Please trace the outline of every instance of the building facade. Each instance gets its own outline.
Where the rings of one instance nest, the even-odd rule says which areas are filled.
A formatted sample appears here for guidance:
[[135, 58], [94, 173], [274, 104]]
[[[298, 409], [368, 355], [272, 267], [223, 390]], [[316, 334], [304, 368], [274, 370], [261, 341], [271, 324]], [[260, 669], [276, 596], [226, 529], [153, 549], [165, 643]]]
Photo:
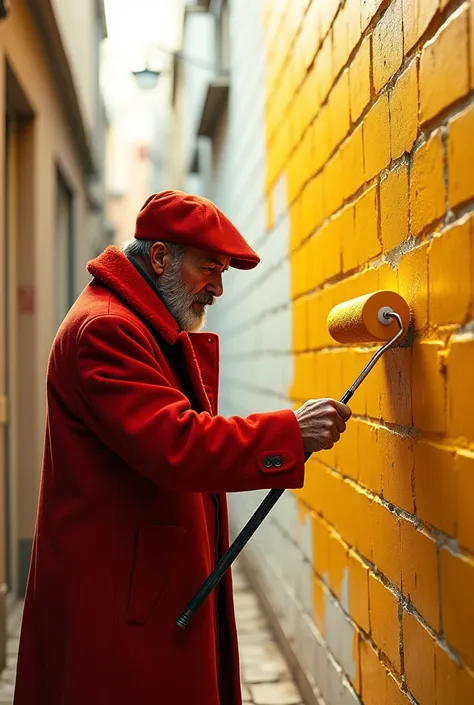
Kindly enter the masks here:
[[105, 21], [102, 0], [90, 0], [78, 3], [73, 0], [20, 0], [10, 4], [0, 3], [0, 253], [0, 507], [0, 670], [4, 663], [5, 604], [9, 595], [22, 595], [26, 584], [36, 513], [45, 425], [45, 377], [49, 351], [56, 329], [76, 296], [87, 282], [86, 261], [104, 247], [103, 199], [104, 195], [103, 157], [106, 122], [99, 87], [99, 45], [105, 35]]
[[[254, 272], [229, 272], [224, 297], [212, 312], [209, 325], [221, 334], [221, 412], [227, 416], [299, 405], [310, 397], [342, 397], [373, 351], [370, 347], [337, 345], [327, 333], [326, 316], [334, 304], [380, 289], [393, 289], [406, 297], [413, 314], [413, 344], [389, 352], [352, 399], [353, 418], [336, 448], [313, 456], [308, 463], [304, 490], [285, 493], [244, 551], [250, 574], [274, 621], [308, 703], [332, 705], [465, 705], [474, 701], [474, 516], [471, 509], [474, 475], [474, 425], [468, 401], [474, 392], [474, 92], [474, 3], [445, 0], [296, 0], [290, 3], [277, 0], [200, 1], [185, 9], [182, 53], [208, 61], [215, 68], [210, 76], [197, 67], [177, 66], [173, 101], [176, 117], [175, 184], [211, 197], [225, 210], [263, 258]], [[265, 493], [231, 496], [233, 533], [242, 527]], [[227, 46], [228, 67], [221, 65], [221, 48]]]

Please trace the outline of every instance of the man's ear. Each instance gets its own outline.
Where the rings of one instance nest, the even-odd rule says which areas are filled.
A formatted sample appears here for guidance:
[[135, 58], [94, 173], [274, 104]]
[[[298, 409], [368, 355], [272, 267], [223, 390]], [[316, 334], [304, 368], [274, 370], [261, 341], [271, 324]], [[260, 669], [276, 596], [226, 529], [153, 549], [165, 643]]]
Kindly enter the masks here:
[[169, 258], [169, 251], [167, 247], [164, 242], [156, 241], [152, 246], [150, 252], [150, 263], [153, 270], [157, 276], [161, 276], [163, 273], [167, 262]]

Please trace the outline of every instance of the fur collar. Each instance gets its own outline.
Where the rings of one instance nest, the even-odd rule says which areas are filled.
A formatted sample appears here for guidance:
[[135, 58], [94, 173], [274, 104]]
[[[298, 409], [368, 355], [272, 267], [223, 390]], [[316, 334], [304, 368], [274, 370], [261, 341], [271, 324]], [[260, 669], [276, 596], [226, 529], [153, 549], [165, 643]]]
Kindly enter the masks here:
[[140, 273], [122, 252], [116, 246], [108, 246], [105, 251], [96, 258], [88, 263], [87, 268], [89, 272], [93, 277], [113, 291], [117, 296], [125, 302], [142, 318], [158, 331], [169, 344], [175, 344], [181, 332], [176, 321], [164, 304]]

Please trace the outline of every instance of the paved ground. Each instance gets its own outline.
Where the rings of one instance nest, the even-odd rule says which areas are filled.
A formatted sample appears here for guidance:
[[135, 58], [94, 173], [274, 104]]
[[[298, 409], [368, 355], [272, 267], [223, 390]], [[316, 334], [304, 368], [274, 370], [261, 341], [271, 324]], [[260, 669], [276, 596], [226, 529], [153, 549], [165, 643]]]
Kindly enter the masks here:
[[[259, 607], [257, 599], [249, 587], [238, 566], [234, 571], [236, 608], [241, 656], [244, 705], [302, 705], [301, 699], [292, 681], [288, 670]], [[10, 606], [8, 622], [8, 658], [7, 667], [0, 677], [0, 705], [11, 705], [13, 693], [19, 632], [22, 608], [21, 602]]]

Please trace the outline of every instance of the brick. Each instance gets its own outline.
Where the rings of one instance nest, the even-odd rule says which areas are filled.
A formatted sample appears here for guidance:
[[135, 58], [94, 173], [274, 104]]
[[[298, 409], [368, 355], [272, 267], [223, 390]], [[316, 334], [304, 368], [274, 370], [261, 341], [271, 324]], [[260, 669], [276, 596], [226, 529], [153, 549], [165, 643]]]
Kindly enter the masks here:
[[314, 375], [314, 354], [310, 353], [304, 353], [294, 356], [294, 370], [293, 381], [290, 392], [291, 399], [303, 403], [308, 399], [310, 389], [314, 388], [314, 383], [313, 379]]
[[472, 362], [474, 358], [474, 337], [470, 335], [460, 335], [452, 338], [449, 349], [448, 362], [448, 397], [447, 426], [448, 434], [453, 437], [463, 437], [469, 440], [474, 440], [474, 417], [470, 409], [470, 400], [474, 398], [474, 375], [468, 373], [467, 371], [472, 369]]
[[382, 249], [378, 234], [378, 204], [377, 185], [375, 184], [366, 191], [359, 197], [355, 203], [355, 238], [359, 252], [359, 264], [379, 255]]
[[331, 151], [344, 139], [349, 130], [350, 122], [349, 99], [349, 71], [345, 70], [331, 91], [328, 102], [329, 111], [330, 129]]
[[388, 251], [402, 243], [407, 239], [409, 230], [408, 223], [408, 172], [406, 164], [402, 164], [401, 166], [390, 172], [380, 182], [381, 233], [383, 250]]
[[376, 14], [379, 8], [382, 4], [383, 0], [361, 0], [361, 21], [362, 31], [364, 31], [370, 23], [373, 18]]
[[315, 575], [313, 575], [313, 613], [315, 624], [322, 636], [324, 636], [326, 631], [325, 616], [326, 590], [322, 581]]
[[357, 191], [363, 184], [365, 180], [364, 173], [363, 150], [362, 125], [359, 125], [350, 135], [341, 147], [342, 172], [343, 180], [343, 196], [346, 199]]
[[340, 239], [341, 235], [340, 231], [337, 225], [337, 218], [330, 220], [324, 224], [320, 232], [319, 236], [321, 244], [319, 255], [323, 263], [324, 281], [327, 281], [341, 272], [341, 250], [342, 244]]
[[420, 441], [417, 445], [415, 451], [415, 498], [417, 513], [421, 520], [452, 536], [456, 535], [456, 495], [457, 485], [454, 464], [454, 455], [452, 451], [444, 447], [435, 445], [425, 441]]
[[331, 160], [327, 162], [323, 174], [323, 193], [325, 214], [329, 217], [339, 209], [343, 201], [343, 188], [342, 159], [338, 151]]
[[361, 638], [360, 643], [361, 688], [361, 693], [363, 701], [366, 705], [380, 705], [386, 688], [386, 671], [377, 654], [366, 639]]
[[290, 260], [291, 261], [292, 281], [292, 300], [302, 294], [307, 292], [308, 288], [308, 275], [309, 267], [307, 242], [305, 243], [292, 253]]
[[334, 595], [341, 601], [345, 577], [348, 571], [348, 557], [346, 545], [341, 540], [338, 535], [332, 532], [329, 540], [329, 585]]
[[374, 642], [390, 660], [397, 672], [400, 672], [400, 636], [399, 617], [398, 613], [399, 607], [399, 603], [396, 597], [373, 573], [369, 573], [370, 616], [371, 634]]
[[411, 380], [413, 409], [413, 423], [417, 429], [437, 433], [444, 433], [446, 428], [446, 377], [443, 359], [444, 344], [437, 341], [416, 341], [412, 350], [412, 376]]
[[324, 4], [320, 4], [320, 12], [321, 30], [322, 36], [325, 36], [329, 29], [335, 17], [338, 10], [340, 4], [340, 0], [327, 0]]
[[370, 180], [388, 166], [390, 159], [390, 129], [388, 105], [388, 98], [385, 93], [377, 101], [368, 113], [363, 124], [364, 158], [366, 180]]
[[432, 40], [423, 47], [420, 63], [420, 115], [422, 124], [427, 122], [467, 93], [469, 89], [468, 34], [468, 14], [466, 8], [454, 14], [435, 36]]
[[403, 20], [404, 42], [404, 48], [405, 54], [409, 52], [423, 35], [437, 11], [439, 0], [403, 0]]
[[474, 130], [474, 105], [471, 105], [448, 123], [448, 147], [447, 151], [448, 167], [448, 190], [449, 202], [452, 207], [458, 205], [474, 196], [474, 180], [472, 172], [472, 165], [474, 161], [474, 141], [472, 137]]
[[421, 623], [411, 614], [404, 612], [403, 617], [404, 649], [405, 674], [408, 689], [415, 697], [419, 703], [435, 704], [435, 660], [434, 655], [435, 641]]
[[390, 93], [390, 134], [392, 159], [396, 159], [404, 153], [410, 153], [417, 136], [418, 126], [418, 92], [417, 59], [414, 59], [398, 78]]
[[385, 667], [377, 654], [366, 640], [361, 637], [360, 642], [361, 691], [362, 699], [364, 705], [408, 705], [409, 701], [407, 697], [400, 689], [392, 675], [388, 673]]
[[333, 64], [334, 74], [338, 75], [341, 69], [345, 64], [349, 55], [348, 42], [348, 14], [345, 7], [340, 9], [334, 23], [332, 32]]
[[411, 387], [407, 382], [411, 377], [411, 356], [408, 349], [393, 349], [386, 354], [380, 370], [383, 374], [382, 383], [380, 389], [380, 416], [383, 421], [404, 426], [412, 425], [412, 417]]
[[307, 304], [306, 299], [299, 299], [294, 303], [293, 310], [293, 348], [294, 352], [303, 352], [307, 346]]
[[437, 632], [439, 629], [439, 602], [437, 556], [436, 542], [424, 533], [416, 528], [411, 522], [401, 519], [401, 545], [402, 567], [402, 586], [403, 594], [410, 599], [418, 611]]
[[389, 290], [398, 292], [399, 288], [398, 281], [398, 274], [397, 270], [394, 265], [392, 265], [385, 261], [378, 269], [379, 281], [379, 290], [387, 289]]
[[332, 62], [332, 46], [331, 35], [328, 35], [324, 41], [315, 59], [315, 71], [320, 89], [320, 95], [321, 103], [323, 103], [327, 96], [333, 84], [333, 80], [334, 76]]
[[340, 534], [346, 543], [350, 546], [355, 546], [358, 529], [357, 523], [355, 519], [355, 512], [351, 511], [346, 511], [347, 506], [353, 508], [357, 503], [358, 495], [355, 486], [345, 481], [340, 483], [339, 492], [339, 501], [338, 505], [339, 509], [336, 526]]
[[413, 439], [390, 431], [383, 427], [379, 427], [377, 433], [378, 459], [380, 464], [382, 479], [382, 490], [383, 496], [387, 501], [413, 514], [414, 508], [412, 485], [412, 479], [414, 470], [413, 447]]
[[[392, 583], [399, 587], [401, 586], [401, 556], [400, 523], [399, 517], [378, 502], [374, 502], [372, 510], [372, 529], [373, 533], [372, 544], [372, 559], [374, 564], [383, 575]], [[390, 550], [386, 549], [390, 546]]]
[[360, 458], [359, 469], [359, 483], [377, 494], [381, 494], [381, 468], [378, 459], [379, 455], [377, 445], [377, 429], [373, 424], [365, 423], [359, 423], [358, 448], [358, 457]]
[[324, 165], [329, 155], [329, 145], [330, 141], [329, 136], [329, 111], [327, 105], [324, 105], [321, 109], [313, 124], [313, 173], [319, 172]]
[[347, 15], [348, 41], [348, 53], [350, 54], [359, 41], [361, 34], [361, 23], [360, 0], [346, 0], [345, 7]]
[[355, 553], [351, 551], [349, 553], [349, 607], [351, 616], [357, 625], [363, 629], [368, 634], [370, 629], [369, 620], [369, 594], [368, 569]]
[[358, 491], [354, 498], [353, 507], [354, 518], [357, 526], [359, 527], [356, 537], [356, 548], [361, 555], [368, 560], [372, 562], [373, 552], [374, 536], [375, 514], [375, 502], [371, 499], [362, 491]]
[[401, 256], [398, 263], [398, 270], [400, 294], [405, 298], [408, 303], [412, 313], [415, 330], [421, 330], [426, 326], [428, 319], [428, 289], [427, 242], [423, 245]]
[[470, 560], [454, 555], [444, 548], [440, 551], [441, 597], [442, 621], [447, 642], [457, 651], [466, 662], [468, 666], [472, 669], [474, 665], [474, 601], [472, 597], [474, 593], [474, 563]]
[[312, 63], [320, 44], [321, 38], [320, 33], [319, 12], [317, 3], [311, 3], [303, 21], [302, 35], [303, 49], [306, 69], [312, 64]]
[[315, 515], [312, 515], [312, 534], [313, 556], [313, 564], [314, 570], [318, 573], [321, 578], [327, 579], [329, 568], [329, 553], [330, 531], [328, 525], [319, 517]]
[[472, 250], [472, 218], [465, 219], [447, 229], [432, 241], [429, 256], [430, 285], [429, 294], [429, 301], [430, 323], [437, 325], [468, 322], [470, 304], [473, 298], [473, 288], [471, 264]]
[[350, 108], [352, 121], [356, 122], [369, 102], [370, 98], [370, 39], [366, 38], [361, 44], [358, 51], [351, 64], [349, 71], [350, 97]]
[[466, 670], [460, 668], [457, 664], [442, 647], [436, 644], [435, 649], [436, 691], [436, 705], [466, 705], [469, 703], [474, 703], [474, 676], [469, 674]]
[[400, 67], [403, 59], [402, 9], [401, 4], [401, 0], [393, 0], [382, 17], [379, 21], [374, 30], [372, 42], [373, 68], [373, 76], [375, 91], [377, 94], [380, 90]]
[[301, 231], [302, 238], [308, 237], [312, 232], [314, 228], [314, 214], [315, 210], [314, 195], [314, 178], [305, 187], [301, 195], [300, 213]]
[[353, 206], [348, 206], [339, 212], [336, 222], [336, 226], [339, 232], [339, 238], [341, 243], [342, 265], [343, 272], [353, 268], [358, 265], [358, 256], [357, 243], [355, 237], [355, 223], [354, 210]]
[[443, 215], [445, 211], [445, 191], [443, 167], [443, 149], [440, 130], [437, 130], [414, 154], [410, 185], [411, 225], [412, 232], [416, 235], [420, 233]]
[[356, 419], [352, 418], [347, 425], [346, 430], [337, 445], [337, 466], [340, 472], [345, 476], [357, 480], [359, 471], [358, 454], [358, 438], [360, 422]]
[[474, 495], [474, 454], [472, 453], [459, 451], [455, 457], [455, 471], [458, 482], [457, 504], [458, 508], [458, 527], [457, 536], [460, 545], [466, 548], [474, 553], [474, 523], [472, 515], [472, 498]]

